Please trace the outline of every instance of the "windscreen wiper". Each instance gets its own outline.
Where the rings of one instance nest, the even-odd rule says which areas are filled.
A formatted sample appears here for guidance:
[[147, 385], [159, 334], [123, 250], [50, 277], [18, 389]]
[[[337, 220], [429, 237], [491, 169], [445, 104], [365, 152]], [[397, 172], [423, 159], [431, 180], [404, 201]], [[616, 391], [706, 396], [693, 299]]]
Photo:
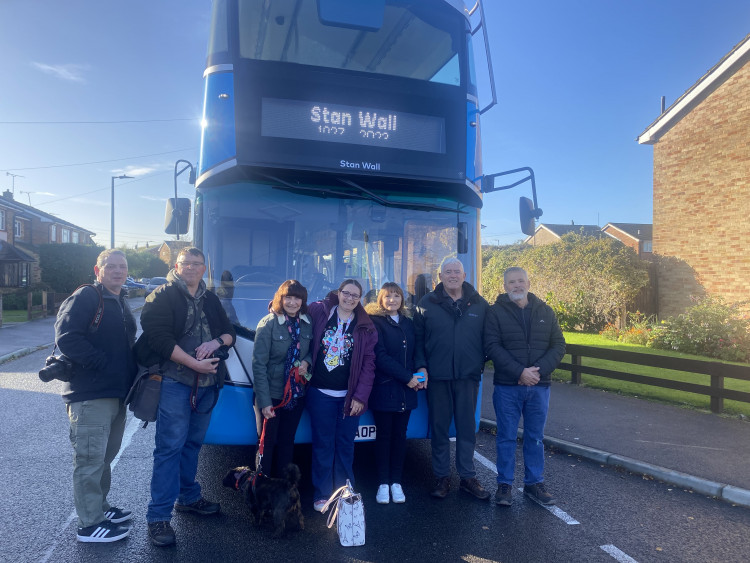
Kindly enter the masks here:
[[407, 209], [437, 211], [455, 213], [453, 212], [466, 214], [467, 212], [457, 208], [455, 209], [443, 206], [431, 204], [411, 202], [398, 202], [389, 200], [379, 196], [350, 180], [341, 178], [338, 178], [339, 181], [352, 187], [358, 190], [367, 196], [367, 198], [380, 204], [387, 207], [393, 207]]
[[457, 208], [453, 208], [425, 203], [398, 201], [394, 201], [381, 197], [350, 180], [341, 178], [336, 178], [341, 182], [356, 189], [359, 193], [315, 186], [311, 186], [299, 184], [293, 184], [274, 176], [263, 174], [266, 178], [271, 180], [276, 183], [281, 184], [281, 186], [274, 186], [275, 189], [287, 189], [291, 191], [303, 191], [312, 192], [325, 196], [345, 197], [354, 199], [369, 200], [384, 206], [405, 209], [433, 211], [467, 214], [467, 212]]

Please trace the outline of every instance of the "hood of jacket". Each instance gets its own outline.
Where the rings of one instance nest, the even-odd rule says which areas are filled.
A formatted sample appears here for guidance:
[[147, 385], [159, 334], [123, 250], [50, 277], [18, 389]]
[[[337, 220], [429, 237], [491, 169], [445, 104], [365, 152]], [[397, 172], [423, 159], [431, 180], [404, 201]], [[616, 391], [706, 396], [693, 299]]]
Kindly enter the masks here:
[[[392, 315], [391, 313], [383, 308], [376, 302], [372, 302], [365, 305], [365, 310], [369, 316], [380, 316], [384, 317]], [[401, 313], [404, 317], [411, 318], [411, 312], [407, 308], [403, 308]]]
[[173, 283], [185, 296], [191, 299], [200, 299], [206, 291], [206, 282], [202, 279], [200, 280], [197, 292], [195, 295], [191, 294], [184, 280], [179, 275], [173, 267], [166, 276], [167, 281]]

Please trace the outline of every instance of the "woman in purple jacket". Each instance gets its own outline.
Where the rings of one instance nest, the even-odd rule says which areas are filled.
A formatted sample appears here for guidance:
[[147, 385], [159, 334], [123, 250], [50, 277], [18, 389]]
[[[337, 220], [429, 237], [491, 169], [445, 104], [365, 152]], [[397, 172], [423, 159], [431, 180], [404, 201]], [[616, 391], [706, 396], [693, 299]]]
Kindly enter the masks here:
[[377, 332], [371, 320], [360, 303], [363, 288], [356, 280], [346, 279], [336, 292], [330, 292], [324, 300], [309, 304], [308, 313], [312, 319], [313, 328], [311, 380], [307, 396], [307, 407], [311, 420], [312, 442], [312, 481], [314, 488], [314, 509], [321, 511], [333, 490], [345, 484], [346, 479], [354, 482], [353, 469], [354, 441], [360, 417], [366, 410], [374, 378], [375, 355], [374, 348], [377, 341]]

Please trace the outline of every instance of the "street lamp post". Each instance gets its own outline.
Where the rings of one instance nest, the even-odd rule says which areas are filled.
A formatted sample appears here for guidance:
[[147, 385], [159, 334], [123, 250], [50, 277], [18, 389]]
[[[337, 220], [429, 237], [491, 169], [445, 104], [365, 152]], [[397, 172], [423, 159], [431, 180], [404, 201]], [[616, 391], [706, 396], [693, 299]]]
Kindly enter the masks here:
[[118, 176], [112, 176], [111, 179], [111, 243], [110, 248], [115, 249], [115, 210], [114, 187], [114, 181], [117, 179], [129, 179], [134, 178], [125, 174]]

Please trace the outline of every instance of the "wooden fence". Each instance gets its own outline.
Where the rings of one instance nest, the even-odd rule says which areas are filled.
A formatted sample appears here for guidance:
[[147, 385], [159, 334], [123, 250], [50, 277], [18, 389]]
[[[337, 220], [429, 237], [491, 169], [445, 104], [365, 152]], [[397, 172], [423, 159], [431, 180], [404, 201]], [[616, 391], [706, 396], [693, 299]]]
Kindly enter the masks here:
[[[725, 388], [726, 378], [746, 381], [750, 381], [750, 366], [727, 364], [722, 362], [669, 357], [638, 352], [615, 350], [579, 345], [568, 344], [565, 352], [571, 356], [571, 363], [561, 362], [558, 369], [571, 371], [571, 383], [581, 384], [581, 374], [586, 374], [672, 389], [710, 396], [710, 407], [712, 412], [719, 413], [723, 411], [725, 399], [750, 403], [750, 393]], [[584, 357], [606, 360], [628, 364], [634, 364], [684, 372], [710, 375], [710, 385], [704, 385], [601, 368], [583, 365], [582, 361]]]

